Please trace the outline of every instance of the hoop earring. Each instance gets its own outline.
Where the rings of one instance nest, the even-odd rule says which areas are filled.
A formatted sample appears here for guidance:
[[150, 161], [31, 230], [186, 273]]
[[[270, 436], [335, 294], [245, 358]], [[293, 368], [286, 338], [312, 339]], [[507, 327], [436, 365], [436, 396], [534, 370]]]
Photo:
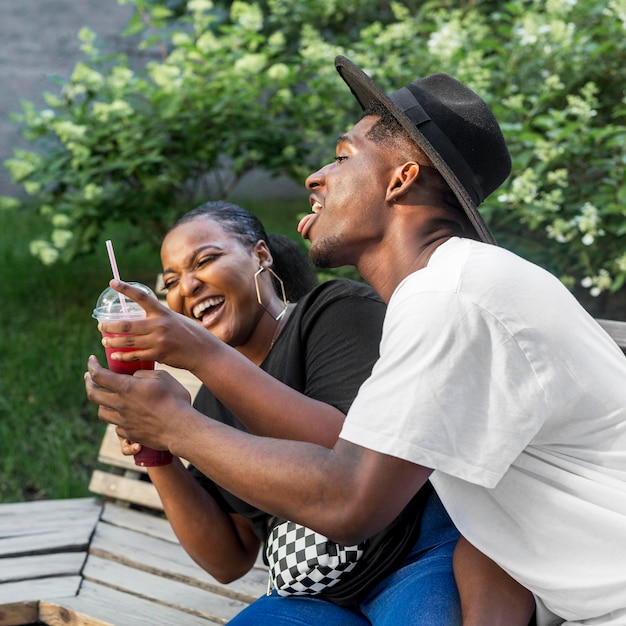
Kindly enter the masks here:
[[[254, 275], [254, 280], [258, 304], [271, 316], [277, 321], [281, 320], [287, 311], [289, 304], [287, 299], [283, 281], [270, 267], [266, 268], [261, 265]], [[284, 306], [281, 312], [275, 318], [269, 309], [264, 304], [262, 301], [261, 294], [258, 282], [258, 276], [267, 269], [278, 282], [280, 286], [282, 294], [282, 298]]]

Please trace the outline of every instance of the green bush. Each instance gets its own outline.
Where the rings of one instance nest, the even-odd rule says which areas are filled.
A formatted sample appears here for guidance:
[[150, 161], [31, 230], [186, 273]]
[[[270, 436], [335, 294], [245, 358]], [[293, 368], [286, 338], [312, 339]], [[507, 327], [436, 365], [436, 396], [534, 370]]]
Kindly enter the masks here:
[[265, 0], [259, 4], [239, 2], [129, 0], [138, 11], [128, 27], [155, 56], [143, 69], [135, 72], [126, 56], [102, 57], [94, 33], [84, 28], [80, 36], [85, 57], [58, 95], [47, 95], [48, 108], [40, 111], [27, 102], [16, 119], [34, 149], [18, 151], [5, 163], [12, 175], [36, 201], [40, 213], [50, 224], [50, 238], [32, 242], [32, 252], [48, 263], [89, 252], [105, 222], [128, 219], [146, 236], [159, 238], [176, 210], [209, 197], [226, 197], [245, 173], [260, 166], [272, 174], [286, 174], [301, 182], [308, 173], [332, 158], [334, 137], [359, 115], [331, 61], [336, 53], [348, 55], [388, 91], [399, 87], [418, 76], [444, 70], [468, 84], [487, 100], [501, 122], [513, 157], [513, 176], [484, 206], [483, 211], [499, 242], [554, 271], [571, 289], [581, 285], [593, 295], [620, 290], [626, 277], [626, 152], [626, 36], [626, 0], [527, 0], [523, 2], [405, 2]]

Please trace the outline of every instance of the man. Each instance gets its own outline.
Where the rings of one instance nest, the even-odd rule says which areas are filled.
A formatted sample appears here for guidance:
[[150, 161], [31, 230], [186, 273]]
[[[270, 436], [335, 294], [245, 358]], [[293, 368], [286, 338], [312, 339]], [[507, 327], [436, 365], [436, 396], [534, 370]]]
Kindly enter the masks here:
[[[311, 258], [322, 267], [354, 264], [388, 304], [379, 360], [349, 411], [338, 442], [332, 451], [310, 444], [253, 437], [216, 424], [202, 426], [181, 391], [165, 377], [123, 380], [91, 363], [86, 385], [89, 398], [101, 405], [100, 418], [119, 425], [133, 439], [187, 458], [215, 481], [264, 510], [307, 525], [343, 544], [353, 544], [375, 533], [391, 521], [429, 478], [463, 536], [472, 544], [536, 596], [538, 624], [626, 624], [626, 360], [619, 349], [554, 276], [498, 247], [475, 207], [509, 175], [510, 161], [499, 127], [484, 101], [451, 77], [439, 74], [418, 80], [388, 97], [356, 66], [341, 56], [335, 64], [366, 114], [337, 144], [336, 160], [307, 179], [313, 212], [298, 227], [311, 242]], [[122, 293], [143, 300], [132, 288], [121, 285]]]

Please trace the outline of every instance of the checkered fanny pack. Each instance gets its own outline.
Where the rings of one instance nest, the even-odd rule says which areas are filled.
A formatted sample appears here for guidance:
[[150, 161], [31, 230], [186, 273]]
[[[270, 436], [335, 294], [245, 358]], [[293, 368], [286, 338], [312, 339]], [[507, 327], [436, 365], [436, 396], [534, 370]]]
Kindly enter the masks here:
[[365, 544], [350, 546], [342, 546], [331, 541], [326, 537], [308, 528], [290, 521], [280, 521], [272, 528], [267, 541], [266, 552], [269, 568], [268, 596], [275, 588], [280, 596], [297, 595], [316, 595], [338, 583], [342, 575], [351, 571], [363, 555]]

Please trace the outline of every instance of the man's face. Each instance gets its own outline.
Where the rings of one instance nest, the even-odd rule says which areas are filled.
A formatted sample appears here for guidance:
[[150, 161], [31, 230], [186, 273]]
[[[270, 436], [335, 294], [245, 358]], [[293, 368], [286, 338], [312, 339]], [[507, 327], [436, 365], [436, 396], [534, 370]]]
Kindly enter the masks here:
[[305, 184], [311, 192], [310, 199], [313, 212], [300, 221], [299, 230], [303, 237], [311, 241], [310, 260], [319, 267], [337, 267], [341, 265], [357, 265], [364, 251], [381, 242], [386, 219], [385, 200], [391, 172], [393, 168], [390, 151], [368, 139], [366, 135], [378, 118], [369, 116], [359, 121], [349, 132], [338, 139], [335, 160], [308, 177]]

